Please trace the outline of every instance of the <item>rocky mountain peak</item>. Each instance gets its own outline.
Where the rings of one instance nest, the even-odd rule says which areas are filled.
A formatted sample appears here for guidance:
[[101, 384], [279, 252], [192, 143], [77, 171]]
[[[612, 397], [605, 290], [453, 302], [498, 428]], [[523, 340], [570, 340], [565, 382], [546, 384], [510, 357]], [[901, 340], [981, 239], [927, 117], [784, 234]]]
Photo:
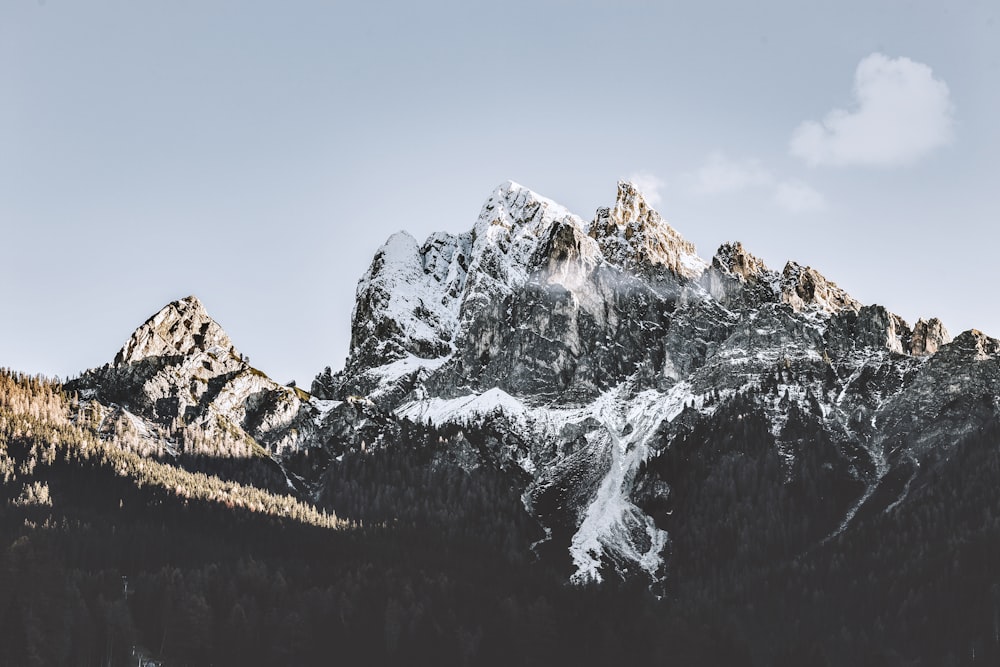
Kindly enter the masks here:
[[780, 283], [781, 300], [797, 311], [812, 307], [830, 313], [835, 313], [845, 310], [858, 311], [862, 305], [843, 290], [810, 267], [802, 266], [795, 262], [789, 261], [782, 272]]
[[225, 331], [210, 317], [199, 299], [193, 295], [170, 303], [154, 315], [135, 331], [115, 357], [114, 366], [133, 364], [149, 358], [161, 357], [188, 356], [196, 352], [214, 349], [227, 355], [238, 356], [232, 343]]
[[764, 262], [747, 251], [739, 241], [721, 245], [712, 260], [711, 267], [703, 273], [699, 282], [715, 299], [727, 307], [742, 310], [748, 307], [752, 308], [778, 299], [778, 286], [780, 275], [766, 266]]
[[552, 281], [562, 282], [581, 277], [573, 264], [560, 260], [560, 241], [571, 242], [573, 238], [585, 239], [579, 249], [591, 264], [599, 260], [592, 241], [586, 237], [582, 220], [560, 205], [511, 180], [494, 189], [469, 232], [460, 235], [434, 234], [421, 246], [410, 236], [395, 235], [381, 248], [358, 286], [356, 307], [352, 320], [351, 350], [340, 385], [321, 391], [325, 395], [364, 395], [374, 397], [408, 391], [416, 380], [442, 365], [463, 342], [460, 338], [474, 329], [474, 322], [490, 320], [492, 309], [523, 288], [535, 271], [550, 269]]
[[914, 326], [911, 341], [911, 352], [915, 355], [931, 355], [938, 351], [941, 346], [951, 342], [951, 337], [941, 321], [937, 317], [926, 320], [920, 318]]
[[482, 246], [490, 243], [498, 245], [504, 253], [523, 236], [536, 237], [548, 227], [553, 221], [561, 219], [574, 219], [576, 223], [582, 226], [582, 221], [556, 202], [544, 197], [513, 181], [508, 180], [496, 188], [484, 204], [473, 230], [475, 249], [472, 254], [480, 254]]
[[294, 388], [282, 386], [249, 364], [249, 359], [238, 352], [226, 332], [208, 314], [200, 300], [191, 296], [170, 303], [151, 317], [133, 333], [112, 364], [87, 372], [72, 384], [73, 388], [113, 406], [116, 419], [125, 419], [138, 433], [140, 447], [176, 453], [181, 450], [204, 453], [247, 456], [266, 451], [270, 453], [298, 450], [315, 429], [315, 409], [308, 395]]
[[648, 224], [660, 223], [659, 214], [648, 205], [643, 194], [634, 183], [627, 181], [619, 181], [616, 202], [610, 212], [610, 220], [620, 227], [627, 227], [630, 222], [638, 222]]
[[700, 275], [708, 265], [697, 256], [695, 246], [685, 239], [664, 220], [656, 210], [649, 206], [640, 190], [631, 182], [619, 181], [615, 206], [599, 208], [590, 226], [589, 235], [596, 240], [607, 260], [627, 270], [644, 269], [663, 267], [684, 278], [692, 278]]
[[472, 231], [472, 244], [462, 304], [462, 316], [466, 319], [476, 313], [483, 301], [499, 295], [511, 293], [525, 284], [535, 264], [540, 246], [549, 239], [553, 225], [559, 224], [583, 231], [582, 220], [557, 203], [538, 194], [512, 181], [508, 181], [496, 189], [484, 205]]
[[741, 242], [725, 243], [721, 245], [712, 260], [712, 266], [723, 273], [737, 278], [742, 282], [751, 282], [767, 275], [769, 270], [765, 263], [745, 249]]
[[995, 339], [976, 329], [971, 329], [961, 333], [948, 344], [946, 349], [953, 354], [957, 354], [959, 357], [979, 361], [997, 358], [1000, 353], [1000, 340]]
[[472, 233], [457, 235], [434, 233], [421, 245], [408, 233], [400, 232], [392, 235], [376, 253], [370, 266], [358, 284], [352, 322], [351, 348], [344, 375], [350, 382], [345, 387], [313, 385], [314, 390], [321, 395], [367, 395], [387, 380], [420, 370], [416, 359], [433, 359], [449, 354], [471, 259]]

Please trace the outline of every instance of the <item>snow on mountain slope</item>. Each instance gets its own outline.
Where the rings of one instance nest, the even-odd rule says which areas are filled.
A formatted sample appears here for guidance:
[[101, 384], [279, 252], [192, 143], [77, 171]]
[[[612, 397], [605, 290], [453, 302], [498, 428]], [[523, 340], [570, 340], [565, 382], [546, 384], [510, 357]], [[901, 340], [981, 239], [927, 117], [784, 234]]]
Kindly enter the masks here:
[[[252, 367], [194, 297], [169, 304], [135, 332], [112, 364], [84, 375], [75, 385], [86, 399], [100, 402], [109, 428], [131, 428], [155, 450], [175, 454], [220, 443], [240, 454], [268, 454], [305, 490], [322, 492], [324, 463], [353, 448], [365, 451], [392, 446], [409, 422], [431, 423], [462, 439], [460, 465], [493, 465], [508, 475], [549, 537], [545, 549], [561, 549], [573, 582], [599, 580], [614, 572], [663, 580], [668, 536], [648, 501], [651, 493], [665, 502], [672, 492], [650, 467], [698, 425], [740, 433], [745, 420], [765, 420], [766, 428], [755, 431], [780, 458], [770, 474], [782, 484], [837, 475], [827, 532], [848, 529], [856, 514], [901, 503], [922, 456], [1000, 414], [1000, 344], [976, 331], [952, 339], [938, 319], [921, 320], [913, 327], [880, 305], [864, 306], [814, 269], [791, 261], [777, 272], [736, 242], [722, 245], [709, 263], [650, 207], [634, 184], [619, 182], [614, 205], [599, 209], [590, 223], [514, 182], [495, 188], [469, 231], [459, 234], [434, 233], [422, 244], [403, 231], [388, 238], [358, 284], [349, 355], [343, 371], [318, 375], [312, 397], [293, 387], [282, 387]], [[325, 455], [306, 460], [310, 448], [323, 449]], [[294, 476], [296, 464], [309, 480]]]
[[[430, 398], [411, 401], [398, 408], [395, 413], [402, 418], [439, 425], [452, 423], [474, 428], [489, 416], [503, 416], [507, 424], [539, 443], [565, 440], [568, 431], [575, 438], [584, 437], [588, 442], [586, 464], [595, 487], [589, 492], [587, 504], [580, 508], [579, 527], [569, 548], [576, 568], [573, 581], [601, 580], [600, 571], [606, 560], [622, 566], [637, 564], [654, 580], [664, 576], [662, 552], [668, 536], [629, 499], [637, 468], [652, 452], [651, 442], [660, 424], [677, 416], [688, 402], [696, 399], [687, 383], [678, 383], [665, 393], [649, 390], [635, 394], [631, 385], [621, 385], [603, 394], [592, 403], [579, 407], [531, 406], [497, 388], [478, 394], [449, 399]], [[550, 474], [564, 464], [581, 465], [579, 460], [548, 459], [545, 455], [546, 448], [539, 446], [519, 465], [528, 472], [547, 470]]]
[[508, 181], [497, 188], [486, 202], [473, 228], [472, 260], [469, 269], [469, 276], [462, 299], [463, 319], [471, 318], [483, 303], [498, 296], [511, 293], [524, 285], [532, 268], [532, 260], [540, 243], [544, 242], [548, 230], [557, 222], [583, 229], [583, 221], [558, 204], [512, 181]]
[[[577, 581], [600, 579], [605, 567], [625, 572], [637, 567], [654, 579], [662, 575], [665, 534], [633, 501], [636, 471], [652, 454], [669, 446], [677, 431], [671, 423], [687, 404], [704, 417], [733, 397], [751, 395], [767, 419], [790, 476], [804, 445], [796, 432], [805, 420], [843, 450], [839, 461], [854, 481], [873, 493], [890, 465], [881, 424], [890, 424], [922, 372], [924, 358], [948, 347], [947, 333], [936, 319], [913, 327], [880, 306], [863, 306], [814, 269], [791, 261], [775, 272], [737, 243], [723, 244], [710, 264], [648, 205], [634, 184], [619, 182], [615, 205], [599, 209], [589, 225], [557, 204], [510, 181], [494, 190], [457, 252], [442, 252], [431, 268], [413, 239], [392, 241], [401, 248], [394, 282], [378, 277], [388, 263], [377, 258], [358, 291], [362, 298], [376, 281], [399, 296], [359, 304], [354, 323], [359, 334], [347, 366], [356, 377], [378, 377], [362, 393], [378, 400], [399, 419], [457, 425], [517, 444], [497, 450], [532, 477], [524, 501], [550, 531], [558, 523], [573, 526], [567, 545]], [[395, 345], [403, 352], [370, 356], [357, 352], [365, 346]], [[431, 354], [419, 354], [411, 341], [432, 338], [442, 344]], [[396, 329], [366, 323], [366, 314], [396, 322]], [[461, 255], [465, 274], [455, 271], [453, 257]], [[454, 276], [444, 291], [444, 275]]]
[[[448, 355], [457, 325], [461, 293], [465, 284], [471, 235], [454, 236], [445, 234], [434, 234], [421, 246], [408, 233], [400, 232], [391, 236], [376, 254], [368, 270], [358, 284], [356, 305], [352, 318], [352, 334], [350, 355], [346, 373], [355, 376], [375, 367], [384, 367], [396, 361], [409, 357], [433, 359]], [[380, 374], [366, 388], [370, 390], [379, 383], [398, 379], [385, 374], [393, 370], [405, 372], [406, 368], [390, 368]]]
[[421, 246], [404, 231], [393, 235], [376, 254], [371, 265], [359, 283], [352, 323], [351, 352], [343, 375], [347, 389], [339, 391], [381, 397], [400, 383], [411, 388], [416, 381], [413, 364], [399, 366], [391, 363], [405, 358], [422, 359], [421, 368], [437, 367], [455, 351], [456, 337], [468, 330], [468, 325], [498, 300], [515, 293], [527, 282], [533, 258], [554, 223], [564, 223], [582, 229], [582, 221], [564, 208], [512, 181], [499, 186], [485, 203], [472, 231], [460, 235], [434, 234]]
[[569, 548], [576, 570], [571, 579], [579, 583], [603, 579], [600, 570], [606, 558], [620, 565], [637, 563], [654, 581], [665, 575], [662, 551], [667, 542], [667, 533], [662, 530], [629, 499], [639, 465], [648, 458], [651, 450], [650, 441], [663, 421], [670, 421], [679, 414], [692, 396], [687, 383], [678, 383], [665, 395], [651, 389], [633, 397], [622, 396], [621, 390], [606, 393], [593, 406], [594, 415], [603, 427], [602, 437], [611, 451], [610, 466], [593, 499], [583, 512], [582, 520]]

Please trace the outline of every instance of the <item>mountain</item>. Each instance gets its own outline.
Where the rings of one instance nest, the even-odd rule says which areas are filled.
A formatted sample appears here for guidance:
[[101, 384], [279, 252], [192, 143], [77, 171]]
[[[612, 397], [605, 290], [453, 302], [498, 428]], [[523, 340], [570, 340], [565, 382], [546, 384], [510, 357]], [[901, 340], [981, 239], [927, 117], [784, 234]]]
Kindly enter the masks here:
[[785, 478], [796, 478], [805, 460], [827, 473], [838, 492], [823, 499], [820, 521], [802, 548], [841, 533], [857, 513], [876, 500], [886, 506], [904, 502], [907, 485], [887, 492], [888, 481], [913, 472], [928, 449], [945, 447], [970, 433], [969, 405], [996, 416], [1000, 391], [996, 342], [973, 330], [952, 340], [938, 319], [920, 320], [912, 327], [882, 306], [861, 304], [816, 270], [790, 261], [779, 271], [771, 269], [739, 243], [725, 243], [708, 262], [648, 205], [633, 184], [621, 182], [613, 206], [600, 209], [589, 223], [514, 182], [495, 189], [471, 231], [460, 235], [434, 234], [422, 244], [400, 232], [381, 247], [359, 285], [349, 357], [341, 374], [317, 378], [313, 393], [332, 397], [363, 396], [399, 419], [442, 426], [456, 425], [488, 443], [480, 457], [503, 469], [519, 469], [529, 480], [524, 489], [525, 504], [572, 560], [572, 580], [580, 582], [641, 571], [654, 581], [666, 578], [669, 532], [647, 507], [665, 504], [675, 486], [656, 465], [693, 424], [708, 423], [726, 429], [731, 403], [761, 416]]
[[[130, 471], [142, 460], [214, 479], [204, 498], [228, 498], [226, 489], [262, 489], [354, 526], [362, 540], [323, 546], [323, 557], [352, 573], [334, 585], [360, 615], [362, 588], [339, 587], [370, 576], [369, 552], [405, 581], [406, 603], [390, 586], [376, 617], [386, 624], [386, 662], [403, 642], [434, 655], [439, 628], [461, 624], [458, 652], [437, 661], [467, 663], [486, 651], [477, 636], [508, 662], [524, 661], [506, 631], [532, 634], [528, 647], [552, 649], [551, 660], [568, 658], [557, 637], [577, 637], [580, 663], [625, 655], [695, 664], [936, 664], [999, 657], [1000, 499], [994, 487], [1000, 464], [1000, 342], [974, 329], [952, 337], [935, 317], [910, 324], [880, 305], [863, 305], [815, 269], [790, 261], [776, 271], [738, 242], [724, 243], [708, 261], [649, 205], [633, 183], [620, 182], [613, 202], [588, 221], [522, 186], [509, 181], [494, 189], [469, 232], [432, 234], [423, 244], [402, 231], [387, 239], [358, 283], [348, 356], [341, 371], [319, 373], [309, 392], [278, 384], [252, 366], [195, 296], [168, 304], [134, 332], [112, 362], [68, 383], [67, 415], [82, 440], [128, 454]], [[608, 637], [603, 658], [583, 648], [612, 606], [633, 629]], [[414, 618], [425, 618], [426, 600], [447, 600], [448, 618], [400, 629], [404, 606]], [[22, 448], [3, 473], [37, 465], [39, 447]], [[505, 573], [521, 593], [504, 589], [504, 578], [484, 584], [470, 562]], [[37, 498], [43, 490], [29, 474], [10, 498]], [[504, 604], [487, 612], [467, 603], [488, 591]], [[240, 501], [240, 507], [293, 507], [282, 500]], [[304, 590], [319, 564], [295, 565]], [[645, 627], [657, 641], [632, 636]], [[417, 573], [393, 569], [417, 562]], [[129, 471], [139, 490], [145, 478]]]
[[613, 206], [599, 209], [590, 223], [520, 185], [509, 181], [492, 192], [470, 232], [432, 234], [422, 245], [403, 231], [388, 238], [358, 284], [349, 354], [342, 372], [317, 376], [310, 394], [274, 382], [252, 367], [194, 296], [171, 303], [136, 330], [111, 364], [86, 374], [70, 386], [97, 400], [114, 424], [132, 424], [143, 451], [267, 457], [281, 467], [288, 486], [315, 499], [327, 497], [322, 464], [302, 471], [293, 458], [314, 449], [321, 460], [394, 439], [403, 423], [462, 428], [467, 466], [489, 465], [510, 472], [529, 512], [541, 523], [551, 543], [535, 547], [570, 559], [570, 579], [583, 582], [642, 572], [653, 583], [668, 576], [669, 509], [676, 484], [657, 464], [695, 423], [729, 427], [727, 407], [738, 401], [763, 419], [785, 479], [796, 479], [805, 460], [825, 471], [836, 491], [816, 508], [825, 518], [814, 525], [801, 547], [838, 535], [868, 503], [900, 504], [909, 486], [887, 491], [888, 480], [916, 473], [922, 456], [968, 434], [970, 407], [996, 415], [1000, 382], [996, 341], [972, 330], [952, 341], [940, 320], [919, 320], [914, 327], [879, 305], [864, 306], [814, 269], [791, 261], [777, 272], [737, 242], [722, 245], [709, 262], [652, 208], [632, 183], [620, 182]]

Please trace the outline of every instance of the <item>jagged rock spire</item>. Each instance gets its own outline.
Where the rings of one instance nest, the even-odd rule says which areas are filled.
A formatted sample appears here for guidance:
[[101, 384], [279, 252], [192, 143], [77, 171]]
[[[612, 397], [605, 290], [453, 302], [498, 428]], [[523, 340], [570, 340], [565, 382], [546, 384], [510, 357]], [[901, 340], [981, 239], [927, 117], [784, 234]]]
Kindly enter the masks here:
[[751, 282], [767, 275], [770, 271], [763, 261], [746, 250], [740, 241], [721, 244], [712, 261], [712, 266], [723, 273], [737, 278], [742, 282]]
[[827, 312], [834, 313], [844, 310], [858, 311], [861, 305], [841, 288], [810, 267], [802, 266], [790, 260], [784, 268], [781, 278], [781, 300], [790, 305], [797, 311], [809, 306], [813, 306]]
[[637, 187], [629, 181], [619, 181], [615, 206], [608, 208], [599, 208], [589, 228], [590, 236], [596, 240], [607, 260], [625, 269], [639, 269], [662, 266], [682, 277], [691, 278], [700, 275], [708, 265], [697, 256], [694, 244], [686, 240], [663, 219], [657, 211], [650, 207]]
[[150, 318], [132, 334], [115, 358], [114, 365], [134, 363], [152, 357], [187, 356], [196, 351], [203, 351], [216, 348], [221, 352], [238, 356], [232, 342], [222, 328], [208, 314], [200, 300], [193, 295], [170, 303]]
[[911, 341], [911, 350], [913, 355], [927, 355], [934, 354], [943, 345], [950, 343], [952, 339], [944, 325], [937, 317], [926, 320], [920, 318], [914, 326]]

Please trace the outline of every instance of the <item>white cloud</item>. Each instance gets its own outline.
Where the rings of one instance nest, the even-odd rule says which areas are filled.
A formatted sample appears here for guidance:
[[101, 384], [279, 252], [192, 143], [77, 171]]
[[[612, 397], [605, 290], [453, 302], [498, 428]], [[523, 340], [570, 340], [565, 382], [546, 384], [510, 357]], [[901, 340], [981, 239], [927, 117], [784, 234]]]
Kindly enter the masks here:
[[752, 189], [770, 190], [773, 202], [790, 213], [802, 213], [821, 210], [826, 207], [825, 197], [818, 191], [806, 183], [796, 180], [782, 180], [759, 160], [750, 158], [734, 159], [720, 152], [710, 154], [699, 170], [687, 175], [693, 193], [701, 195], [724, 195]]
[[801, 213], [821, 210], [826, 207], [825, 197], [819, 192], [810, 186], [799, 181], [783, 181], [775, 185], [773, 199], [780, 207], [791, 213]]
[[855, 73], [854, 92], [856, 107], [853, 111], [834, 109], [821, 121], [806, 121], [798, 126], [791, 137], [790, 153], [813, 165], [869, 165], [888, 166], [912, 163], [932, 150], [950, 143], [953, 135], [953, 109], [947, 84], [934, 77], [930, 67], [904, 57], [892, 59], [880, 53], [874, 53], [861, 60]]
[[703, 166], [698, 169], [693, 175], [693, 189], [696, 194], [709, 195], [731, 193], [749, 188], [770, 185], [774, 179], [773, 175], [756, 159], [732, 159], [719, 151], [710, 155]]
[[654, 175], [647, 172], [636, 172], [629, 176], [627, 180], [634, 184], [641, 193], [648, 204], [653, 207], [657, 206], [662, 202], [661, 191], [665, 183]]

